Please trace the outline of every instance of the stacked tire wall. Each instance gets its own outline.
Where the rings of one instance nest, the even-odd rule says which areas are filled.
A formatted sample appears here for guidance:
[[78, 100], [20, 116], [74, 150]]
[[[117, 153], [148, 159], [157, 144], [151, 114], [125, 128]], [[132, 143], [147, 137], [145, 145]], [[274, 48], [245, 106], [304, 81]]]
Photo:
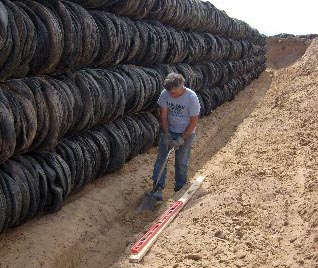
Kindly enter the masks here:
[[162, 90], [165, 76], [171, 72], [181, 73], [186, 79], [186, 85], [196, 91], [201, 105], [200, 116], [206, 116], [223, 103], [232, 99], [265, 70], [265, 37], [245, 23], [227, 16], [225, 12], [217, 9], [210, 3], [191, 0], [156, 0], [119, 1], [115, 0], [33, 1], [18, 1], [0, 0], [0, 9], [0, 189], [0, 231], [19, 225], [44, 212], [53, 212], [59, 210], [67, 197], [98, 177], [116, 170], [133, 157], [148, 150], [156, 141], [159, 131], [159, 122], [155, 115], [158, 109], [156, 102]]

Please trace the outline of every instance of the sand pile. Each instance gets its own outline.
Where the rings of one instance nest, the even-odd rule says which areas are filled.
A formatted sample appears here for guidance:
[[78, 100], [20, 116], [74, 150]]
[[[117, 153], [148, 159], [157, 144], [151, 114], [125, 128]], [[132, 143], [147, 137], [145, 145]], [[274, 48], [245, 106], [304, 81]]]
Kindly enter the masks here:
[[270, 69], [275, 69], [285, 68], [293, 64], [300, 58], [303, 56], [311, 42], [311, 40], [303, 38], [277, 38], [271, 37], [267, 39], [267, 46], [268, 50], [267, 55], [267, 67]]

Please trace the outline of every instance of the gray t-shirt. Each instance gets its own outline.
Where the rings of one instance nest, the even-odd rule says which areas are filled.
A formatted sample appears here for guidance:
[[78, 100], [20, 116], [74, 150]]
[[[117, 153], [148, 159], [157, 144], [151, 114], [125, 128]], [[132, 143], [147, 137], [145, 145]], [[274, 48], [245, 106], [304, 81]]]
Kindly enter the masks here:
[[168, 119], [169, 131], [177, 133], [183, 133], [189, 124], [190, 122], [190, 117], [194, 116], [198, 116], [200, 111], [200, 104], [197, 96], [195, 92], [188, 88], [187, 87], [185, 92], [182, 96], [175, 98], [170, 97], [169, 91], [163, 90], [159, 99], [158, 104], [162, 107], [168, 107]]

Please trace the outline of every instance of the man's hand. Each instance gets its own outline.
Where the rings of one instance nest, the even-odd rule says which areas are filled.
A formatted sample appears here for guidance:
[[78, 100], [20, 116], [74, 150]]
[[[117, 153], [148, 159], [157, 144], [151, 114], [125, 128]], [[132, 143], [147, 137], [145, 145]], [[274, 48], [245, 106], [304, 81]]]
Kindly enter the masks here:
[[182, 137], [184, 140], [188, 138], [196, 127], [198, 122], [199, 116], [191, 116], [190, 118], [190, 122], [186, 129], [182, 135]]
[[164, 133], [163, 136], [163, 141], [164, 145], [168, 147], [168, 148], [171, 147], [172, 142], [172, 138], [170, 133], [168, 132], [169, 133]]
[[173, 148], [176, 150], [177, 150], [184, 144], [184, 140], [181, 136], [179, 137], [175, 140], [172, 140], [172, 144], [171, 142]]

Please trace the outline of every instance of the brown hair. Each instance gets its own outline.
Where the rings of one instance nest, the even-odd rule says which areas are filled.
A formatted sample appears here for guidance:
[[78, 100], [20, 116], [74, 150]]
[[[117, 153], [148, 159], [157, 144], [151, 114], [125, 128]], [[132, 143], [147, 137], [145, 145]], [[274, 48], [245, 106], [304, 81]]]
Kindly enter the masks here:
[[184, 77], [180, 74], [174, 73], [170, 73], [166, 78], [164, 82], [164, 88], [168, 91], [169, 91], [174, 88], [180, 88], [184, 86], [185, 81]]

